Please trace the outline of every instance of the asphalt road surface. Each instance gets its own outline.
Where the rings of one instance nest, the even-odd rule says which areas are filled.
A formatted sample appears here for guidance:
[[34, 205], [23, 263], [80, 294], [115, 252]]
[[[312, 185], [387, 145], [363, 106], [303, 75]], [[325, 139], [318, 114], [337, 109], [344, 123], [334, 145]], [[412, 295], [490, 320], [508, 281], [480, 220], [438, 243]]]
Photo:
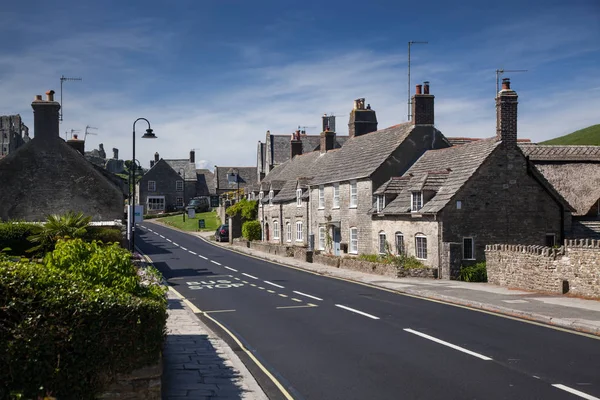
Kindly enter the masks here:
[[[196, 237], [155, 224], [143, 223], [136, 231], [136, 243], [141, 251], [149, 256], [171, 285], [196, 306], [233, 332], [296, 399], [582, 399], [600, 399], [600, 340], [547, 327], [437, 302], [412, 297], [282, 266], [216, 247]], [[262, 386], [265, 379], [257, 377]]]

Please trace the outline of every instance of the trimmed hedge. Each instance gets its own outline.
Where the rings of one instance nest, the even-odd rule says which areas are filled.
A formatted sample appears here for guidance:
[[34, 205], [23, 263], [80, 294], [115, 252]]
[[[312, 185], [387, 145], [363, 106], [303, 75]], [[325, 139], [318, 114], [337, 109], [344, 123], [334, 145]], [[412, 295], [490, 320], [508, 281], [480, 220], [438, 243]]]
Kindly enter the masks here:
[[60, 399], [94, 399], [116, 375], [157, 362], [164, 339], [167, 314], [164, 290], [156, 285], [143, 286], [138, 278], [133, 286], [131, 278], [137, 275], [131, 261], [122, 258], [126, 251], [114, 245], [108, 247], [79, 240], [59, 241], [54, 252], [45, 259], [45, 265], [29, 262], [13, 262], [0, 254], [0, 366], [0, 399], [7, 399], [12, 392], [21, 394], [26, 398], [34, 398], [39, 394], [51, 393]]
[[6, 253], [13, 255], [25, 255], [27, 250], [34, 245], [26, 239], [31, 235], [40, 227], [34, 224], [19, 222], [7, 222], [5, 223], [0, 223], [0, 251], [6, 248], [11, 249]]
[[242, 233], [243, 237], [250, 241], [255, 240], [261, 240], [261, 226], [260, 222], [256, 220], [251, 221], [247, 221], [243, 223], [242, 228]]
[[93, 226], [87, 227], [87, 232], [85, 238], [89, 241], [100, 241], [106, 244], [113, 243], [120, 243], [124, 240], [121, 228], [117, 227]]

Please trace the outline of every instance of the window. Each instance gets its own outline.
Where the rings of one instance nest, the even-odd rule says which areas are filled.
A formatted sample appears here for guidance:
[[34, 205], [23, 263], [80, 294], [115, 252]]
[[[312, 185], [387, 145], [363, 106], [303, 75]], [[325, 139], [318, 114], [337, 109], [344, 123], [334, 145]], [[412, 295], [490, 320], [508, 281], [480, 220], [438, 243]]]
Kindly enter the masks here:
[[546, 246], [549, 247], [553, 247], [556, 245], [555, 234], [551, 233], [552, 234], [546, 234]]
[[279, 223], [278, 221], [274, 221], [273, 224], [273, 239], [279, 239]]
[[415, 240], [416, 258], [419, 259], [423, 259], [423, 260], [427, 259], [427, 241], [426, 236], [422, 235], [423, 234], [419, 234], [415, 236]]
[[422, 192], [412, 192], [412, 196], [411, 209], [412, 212], [415, 212], [421, 209], [423, 205], [422, 198]]
[[463, 259], [467, 260], [471, 260], [475, 259], [474, 252], [474, 242], [473, 238], [469, 237], [465, 237], [464, 239], [463, 237]]
[[326, 230], [325, 226], [320, 226], [319, 229], [319, 250], [325, 250], [326, 238]]
[[272, 190], [270, 190], [269, 195], [269, 204], [271, 205], [274, 203], [272, 202], [274, 195], [274, 191]]
[[184, 202], [183, 197], [177, 197], [176, 200], [176, 206], [179, 207], [183, 206], [184, 204]]
[[286, 222], [286, 238], [287, 242], [291, 242], [292, 240], [292, 233], [291, 224], [290, 222]]
[[379, 232], [379, 253], [381, 254], [385, 254], [386, 252], [386, 236], [385, 232], [381, 231], [383, 232]]
[[395, 242], [396, 254], [400, 255], [405, 253], [404, 244], [404, 237], [402, 233], [396, 231], [395, 236]]
[[456, 209], [459, 210], [462, 208], [462, 201], [458, 200], [456, 202]]
[[319, 191], [318, 206], [319, 209], [324, 209], [325, 205], [324, 186], [322, 185], [320, 185], [318, 191]]
[[300, 207], [302, 204], [302, 199], [301, 201], [302, 193], [302, 189], [298, 188], [296, 191], [296, 199], [297, 207]]
[[264, 195], [263, 191], [260, 191], [259, 194], [259, 201], [262, 201]]
[[164, 196], [149, 196], [147, 199], [147, 210], [150, 211], [163, 211], [165, 208], [165, 200]]
[[351, 181], [350, 184], [350, 207], [352, 208], [357, 207], [357, 201], [358, 203], [357, 194], [357, 182], [355, 181]]
[[340, 206], [339, 187], [339, 183], [334, 183], [333, 188], [333, 208], [339, 208]]
[[354, 228], [350, 228], [350, 245], [349, 252], [353, 254], [357, 254], [358, 252], [358, 232], [356, 227], [352, 227]]
[[377, 196], [376, 208], [378, 213], [382, 212], [385, 207], [385, 197], [382, 195], [378, 195], [380, 196]]
[[179, 180], [177, 181], [176, 182], [176, 191], [180, 192], [184, 190], [184, 181]]
[[303, 241], [303, 232], [302, 225], [303, 225], [301, 221], [297, 221], [296, 224], [296, 241]]
[[149, 192], [153, 192], [156, 191], [156, 181], [148, 181], [148, 190]]

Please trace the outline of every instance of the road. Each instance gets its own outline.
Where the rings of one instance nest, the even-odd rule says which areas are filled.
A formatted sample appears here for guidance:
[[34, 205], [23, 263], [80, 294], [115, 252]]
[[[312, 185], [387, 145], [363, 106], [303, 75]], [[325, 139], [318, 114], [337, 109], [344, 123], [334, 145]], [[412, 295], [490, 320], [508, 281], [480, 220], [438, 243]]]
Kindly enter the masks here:
[[141, 251], [149, 256], [171, 285], [197, 307], [225, 326], [238, 337], [296, 399], [591, 399], [600, 398], [600, 340], [589, 337], [451, 305], [412, 297], [274, 264], [214, 246], [199, 238], [152, 223], [143, 223], [137, 230], [137, 244]]

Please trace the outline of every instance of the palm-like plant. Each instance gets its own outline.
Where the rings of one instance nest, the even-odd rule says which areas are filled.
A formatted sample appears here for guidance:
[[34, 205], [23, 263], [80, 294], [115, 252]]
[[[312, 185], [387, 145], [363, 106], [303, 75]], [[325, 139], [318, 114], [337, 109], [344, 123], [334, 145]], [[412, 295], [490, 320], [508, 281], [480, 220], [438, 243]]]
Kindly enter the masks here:
[[48, 216], [44, 225], [40, 227], [36, 233], [28, 237], [28, 240], [36, 245], [27, 251], [32, 252], [46, 252], [51, 251], [58, 240], [65, 239], [80, 238], [84, 237], [87, 231], [86, 228], [91, 220], [91, 217], [87, 216], [80, 212], [70, 211], [63, 215], [53, 214]]

